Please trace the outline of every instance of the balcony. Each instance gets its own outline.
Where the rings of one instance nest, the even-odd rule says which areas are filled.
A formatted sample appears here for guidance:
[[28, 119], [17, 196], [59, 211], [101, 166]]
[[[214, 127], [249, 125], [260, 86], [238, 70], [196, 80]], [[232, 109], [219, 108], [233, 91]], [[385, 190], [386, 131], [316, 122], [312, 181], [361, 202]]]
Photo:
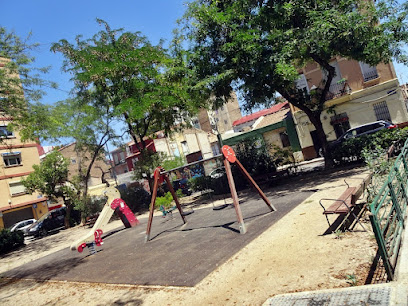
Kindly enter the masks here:
[[338, 98], [340, 97], [351, 93], [351, 89], [346, 80], [344, 80], [330, 85], [329, 91], [326, 95], [326, 101]]
[[363, 71], [363, 74], [364, 82], [368, 82], [372, 80], [377, 79], [379, 76], [376, 69], [374, 69], [367, 71]]

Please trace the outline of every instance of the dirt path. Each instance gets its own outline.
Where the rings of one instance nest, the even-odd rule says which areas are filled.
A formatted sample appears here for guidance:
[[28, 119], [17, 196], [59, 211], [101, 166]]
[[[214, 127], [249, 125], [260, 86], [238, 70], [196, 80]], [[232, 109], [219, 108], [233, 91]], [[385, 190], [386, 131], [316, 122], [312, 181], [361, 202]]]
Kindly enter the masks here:
[[[318, 202], [322, 198], [332, 198], [340, 195], [346, 186], [343, 178], [364, 177], [362, 169], [355, 169], [318, 177], [301, 179], [291, 184], [289, 188], [306, 189], [316, 189], [315, 193], [245, 247], [193, 288], [146, 287], [80, 283], [19, 281], [11, 283], [4, 279], [0, 288], [0, 304], [5, 305], [26, 304], [35, 305], [54, 304], [63, 305], [67, 304], [90, 305], [201, 305], [261, 305], [268, 297], [282, 293], [349, 286], [346, 275], [355, 275], [360, 283], [365, 280], [359, 278], [360, 272], [366, 270], [375, 255], [375, 240], [371, 231], [365, 232], [357, 231], [343, 235], [339, 240], [335, 234], [321, 236], [328, 227]], [[41, 256], [53, 250], [37, 250], [32, 252], [22, 249], [12, 256], [7, 263], [9, 267], [3, 268], [4, 258], [0, 260], [2, 272], [17, 265], [11, 258], [27, 262], [27, 258]], [[57, 235], [49, 237], [51, 245], [64, 246], [65, 238], [56, 243]], [[273, 189], [274, 193], [285, 192], [287, 185]], [[67, 246], [73, 238], [77, 233], [72, 229]], [[366, 228], [371, 229], [370, 225], [366, 222]]]

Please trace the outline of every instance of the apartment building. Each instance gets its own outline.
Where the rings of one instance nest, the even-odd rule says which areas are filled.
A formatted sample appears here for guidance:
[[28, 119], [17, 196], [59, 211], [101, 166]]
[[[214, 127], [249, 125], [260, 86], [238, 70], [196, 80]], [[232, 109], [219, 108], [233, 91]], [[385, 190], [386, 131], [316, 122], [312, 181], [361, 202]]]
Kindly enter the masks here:
[[235, 93], [233, 93], [230, 100], [220, 108], [216, 110], [211, 110], [201, 109], [197, 117], [197, 119], [193, 124], [195, 128], [200, 129], [206, 132], [217, 132], [221, 134], [224, 134], [229, 131], [233, 131], [233, 122], [240, 119], [242, 116], [237, 97]]
[[32, 218], [37, 219], [48, 212], [47, 199], [38, 193], [28, 194], [21, 182], [21, 179], [27, 177], [33, 170], [33, 165], [40, 163], [38, 144], [34, 142], [22, 142], [18, 131], [11, 131], [7, 127], [13, 119], [4, 114], [0, 116], [0, 152], [1, 156], [0, 179], [0, 229], [10, 227], [15, 223], [23, 220]]
[[[75, 149], [76, 143], [74, 142], [65, 146], [64, 146], [58, 150], [62, 155], [70, 161], [68, 166], [69, 174], [70, 179], [79, 173], [79, 163], [81, 163], [81, 168], [85, 171], [90, 163], [91, 159], [90, 153], [85, 152], [78, 153]], [[90, 175], [89, 182], [88, 180], [89, 187], [97, 185], [102, 183], [102, 177], [107, 180], [111, 178], [111, 166], [109, 162], [103, 157], [105, 156], [101, 156], [97, 159], [96, 159], [91, 170]]]
[[[392, 63], [382, 63], [374, 67], [365, 63], [338, 57], [330, 63], [335, 68], [336, 74], [331, 84], [329, 93], [326, 98], [326, 110], [322, 113], [321, 118], [325, 132], [329, 141], [336, 139], [349, 129], [362, 124], [380, 120], [386, 120], [398, 125], [408, 121], [407, 109], [399, 87], [399, 83]], [[307, 160], [316, 157], [321, 146], [314, 127], [304, 112], [291, 105], [304, 159]], [[326, 74], [317, 64], [311, 63], [299, 71], [300, 75], [296, 85], [300, 89], [308, 92], [319, 85]]]

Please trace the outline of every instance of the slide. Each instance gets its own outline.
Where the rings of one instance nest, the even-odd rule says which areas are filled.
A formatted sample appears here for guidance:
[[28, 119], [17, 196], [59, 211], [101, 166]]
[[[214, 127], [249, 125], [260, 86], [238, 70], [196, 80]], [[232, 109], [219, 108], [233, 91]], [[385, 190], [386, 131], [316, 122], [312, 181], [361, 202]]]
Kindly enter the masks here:
[[98, 218], [89, 233], [71, 244], [71, 250], [76, 250], [81, 253], [85, 247], [90, 246], [92, 251], [94, 249], [94, 245], [99, 246], [103, 243], [102, 240], [103, 229], [109, 221], [112, 215], [116, 210], [119, 216], [126, 227], [134, 227], [140, 223], [126, 204], [120, 197], [120, 192], [114, 187], [112, 186], [105, 189], [104, 195], [108, 197], [107, 201]]

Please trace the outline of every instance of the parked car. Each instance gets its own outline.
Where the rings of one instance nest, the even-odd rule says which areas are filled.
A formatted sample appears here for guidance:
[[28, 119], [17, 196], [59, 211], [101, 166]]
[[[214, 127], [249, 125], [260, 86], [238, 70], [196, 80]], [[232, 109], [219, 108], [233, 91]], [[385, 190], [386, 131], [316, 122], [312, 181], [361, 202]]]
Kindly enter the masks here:
[[[360, 137], [364, 135], [372, 134], [384, 129], [390, 129], [395, 128], [398, 126], [383, 120], [379, 120], [381, 121], [377, 121], [357, 126], [348, 130], [341, 136], [336, 140], [328, 144], [330, 149], [334, 149], [339, 146], [346, 140], [348, 139]], [[322, 149], [319, 150], [319, 155], [322, 156]]]
[[226, 176], [225, 168], [223, 167], [219, 167], [221, 168], [217, 168], [212, 171], [209, 175], [212, 179], [216, 179], [224, 176], [225, 174]]
[[64, 227], [64, 220], [66, 213], [66, 207], [62, 207], [54, 210], [44, 215], [37, 221], [30, 226], [27, 231], [27, 235], [37, 237], [42, 236], [46, 236], [50, 232]]
[[36, 219], [28, 219], [26, 220], [25, 220], [18, 222], [11, 227], [10, 230], [12, 232], [19, 230], [19, 231], [23, 231], [23, 232], [25, 235], [27, 230], [35, 221], [36, 223]]

